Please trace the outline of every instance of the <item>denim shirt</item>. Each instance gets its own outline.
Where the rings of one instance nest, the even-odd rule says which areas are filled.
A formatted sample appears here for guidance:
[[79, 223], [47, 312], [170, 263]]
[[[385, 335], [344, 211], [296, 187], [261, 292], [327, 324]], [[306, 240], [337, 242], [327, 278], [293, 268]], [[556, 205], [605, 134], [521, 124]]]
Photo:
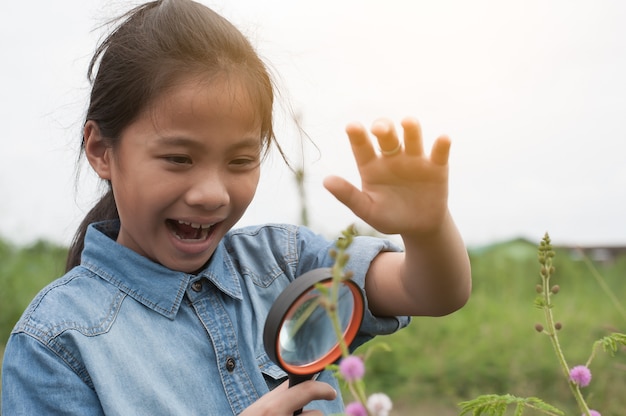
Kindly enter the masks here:
[[[12, 332], [5, 351], [2, 378], [2, 413], [6, 415], [218, 415], [239, 414], [263, 395], [286, 379], [286, 374], [267, 357], [263, 344], [263, 330], [266, 316], [275, 299], [292, 280], [310, 269], [333, 265], [328, 252], [334, 245], [303, 227], [273, 224], [233, 230], [225, 236], [205, 268], [196, 275], [170, 270], [115, 242], [120, 223], [114, 221], [93, 224], [88, 228], [81, 264], [42, 290], [29, 306]], [[351, 259], [347, 267], [361, 287], [371, 260], [381, 251], [398, 250], [390, 242], [369, 237], [357, 237], [350, 249]], [[367, 309], [357, 342], [362, 343], [376, 335], [391, 333], [408, 324], [408, 317], [375, 318]], [[340, 413], [344, 408], [340, 397], [333, 402], [315, 401], [304, 409], [320, 409], [325, 414]], [[338, 387], [332, 375], [323, 372], [319, 379]]]

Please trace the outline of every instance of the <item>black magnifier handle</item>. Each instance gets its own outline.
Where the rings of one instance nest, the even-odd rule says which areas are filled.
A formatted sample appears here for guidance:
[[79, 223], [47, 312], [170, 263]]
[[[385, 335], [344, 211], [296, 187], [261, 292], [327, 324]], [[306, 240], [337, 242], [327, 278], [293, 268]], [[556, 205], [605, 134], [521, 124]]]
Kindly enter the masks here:
[[301, 375], [289, 374], [288, 376], [289, 384], [289, 388], [290, 388], [305, 381], [311, 380], [314, 376], [314, 374], [306, 375]]
[[[305, 381], [306, 381], [317, 378], [318, 373], [314, 374], [308, 375], [303, 375], [289, 374], [288, 376], [289, 384], [289, 388], [290, 388]], [[297, 410], [292, 414], [295, 416], [299, 415], [302, 413], [303, 409], [302, 408]]]

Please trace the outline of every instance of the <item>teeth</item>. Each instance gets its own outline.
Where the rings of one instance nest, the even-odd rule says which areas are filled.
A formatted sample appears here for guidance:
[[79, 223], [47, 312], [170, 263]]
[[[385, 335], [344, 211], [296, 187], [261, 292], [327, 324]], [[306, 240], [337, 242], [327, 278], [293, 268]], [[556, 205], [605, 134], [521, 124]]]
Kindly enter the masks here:
[[204, 224], [194, 223], [178, 220], [178, 223], [186, 225], [196, 229], [207, 229], [211, 227], [213, 225], [211, 224]]

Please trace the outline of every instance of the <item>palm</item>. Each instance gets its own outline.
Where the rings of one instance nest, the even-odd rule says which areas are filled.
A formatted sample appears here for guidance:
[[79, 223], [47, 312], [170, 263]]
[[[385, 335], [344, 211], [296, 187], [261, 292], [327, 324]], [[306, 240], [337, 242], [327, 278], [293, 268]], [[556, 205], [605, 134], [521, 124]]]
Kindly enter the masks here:
[[[359, 125], [350, 125], [347, 130], [361, 178], [361, 191], [338, 176], [327, 178], [325, 185], [332, 194], [347, 206], [358, 216], [380, 232], [391, 234], [402, 233], [426, 233], [436, 229], [441, 223], [447, 211], [448, 158], [450, 143], [446, 137], [441, 137], [435, 142], [430, 156], [424, 154], [419, 124], [414, 119], [403, 120], [404, 135], [404, 143], [403, 147], [391, 123], [385, 120], [378, 121], [372, 129], [383, 154], [379, 155], [364, 128]], [[385, 155], [393, 152], [398, 149], [397, 153]]]

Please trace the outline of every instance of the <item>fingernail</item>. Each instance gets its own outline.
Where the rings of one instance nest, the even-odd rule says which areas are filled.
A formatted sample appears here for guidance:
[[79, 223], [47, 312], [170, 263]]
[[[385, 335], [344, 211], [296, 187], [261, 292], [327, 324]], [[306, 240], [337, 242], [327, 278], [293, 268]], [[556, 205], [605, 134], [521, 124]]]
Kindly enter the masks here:
[[387, 123], [385, 123], [382, 121], [375, 121], [372, 126], [371, 129], [372, 132], [385, 133], [389, 132], [389, 127]]

